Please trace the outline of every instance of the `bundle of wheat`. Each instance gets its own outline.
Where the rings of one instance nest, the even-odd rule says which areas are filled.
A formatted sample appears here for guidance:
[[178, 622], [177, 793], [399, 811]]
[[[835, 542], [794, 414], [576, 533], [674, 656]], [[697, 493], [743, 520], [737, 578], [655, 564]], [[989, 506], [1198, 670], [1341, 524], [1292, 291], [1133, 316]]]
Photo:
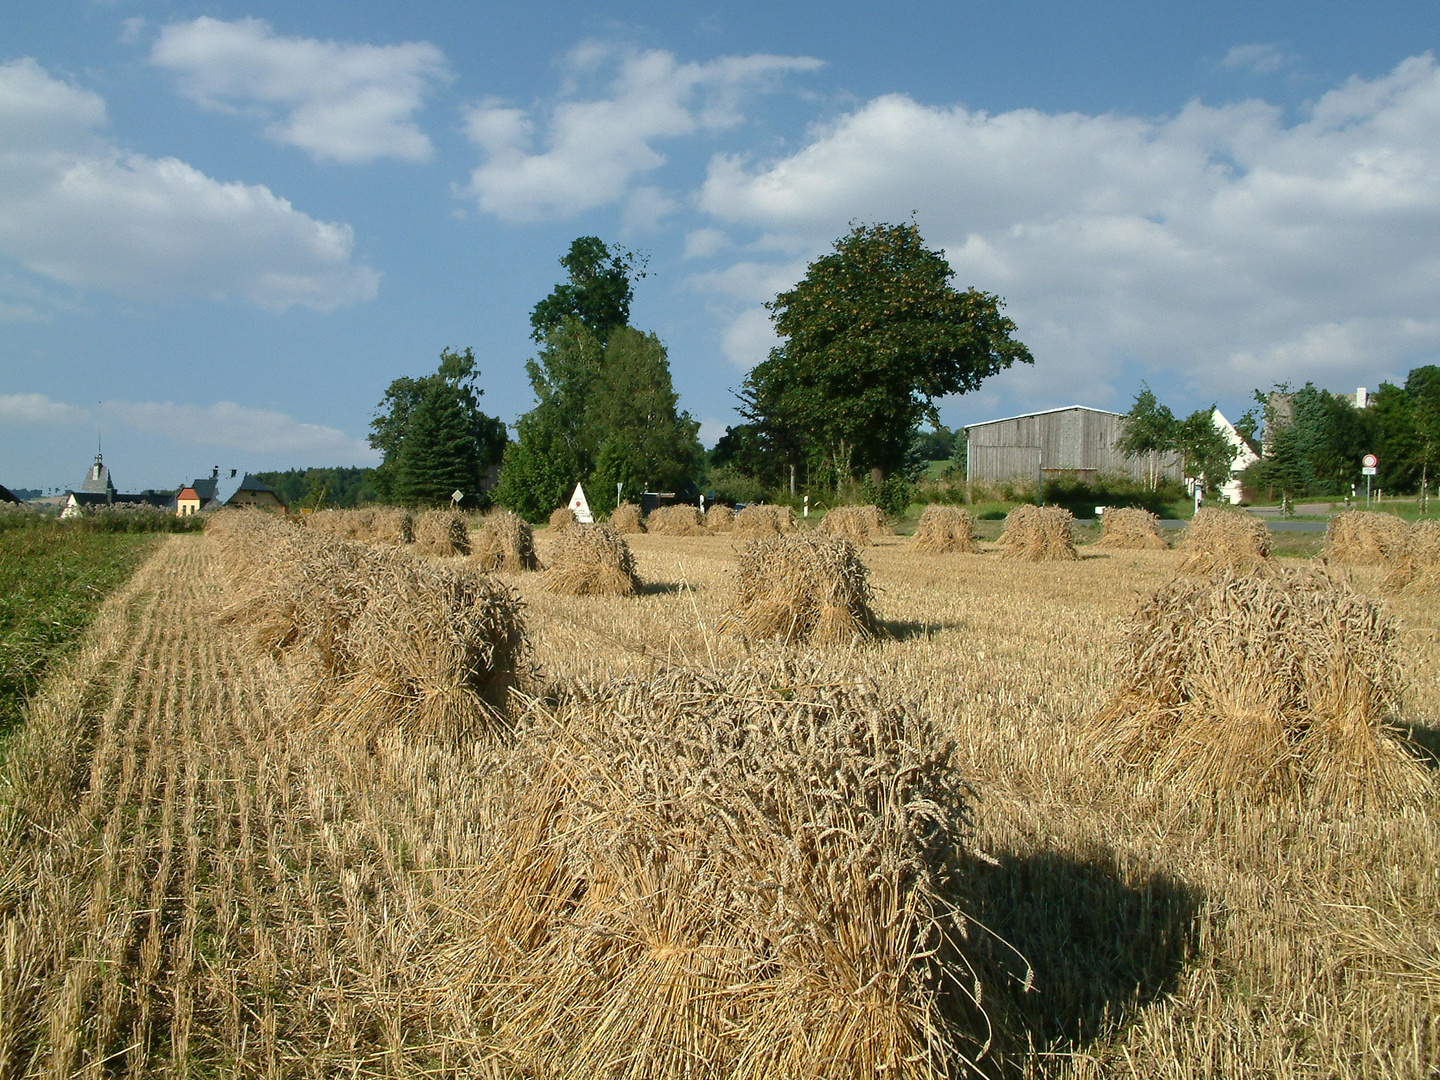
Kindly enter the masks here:
[[858, 546], [868, 544], [873, 536], [891, 534], [883, 514], [877, 506], [870, 505], [836, 507], [826, 512], [816, 530], [823, 535], [842, 536]]
[[703, 535], [705, 531], [705, 521], [697, 507], [689, 504], [674, 504], [656, 508], [648, 515], [647, 528], [650, 533], [656, 535], [683, 536]]
[[1186, 572], [1207, 573], [1222, 571], [1237, 574], [1250, 574], [1272, 569], [1270, 532], [1264, 523], [1241, 510], [1225, 510], [1214, 508], [1203, 508], [1197, 512], [1185, 530], [1179, 548], [1186, 554], [1180, 568]]
[[314, 715], [346, 733], [369, 738], [383, 729], [449, 738], [492, 734], [505, 727], [501, 708], [518, 670], [524, 640], [518, 599], [501, 584], [474, 571], [419, 560], [406, 553], [273, 525], [269, 514], [221, 515], [209, 531], [216, 539], [236, 596], [223, 615], [224, 621], [247, 627], [252, 644], [282, 660], [308, 692]]
[[471, 542], [472, 560], [477, 568], [484, 572], [518, 572], [538, 569], [531, 526], [515, 513], [501, 509], [492, 511], [483, 517], [478, 534]]
[[307, 527], [317, 532], [348, 539], [367, 539], [369, 532], [369, 511], [364, 509], [349, 510], [325, 509], [316, 511], [306, 516], [302, 519]]
[[799, 527], [793, 509], [787, 505], [777, 505], [757, 503], [746, 505], [735, 514], [733, 532], [738, 537], [751, 537], [758, 538], [771, 537], [795, 532]]
[[1329, 561], [1362, 565], [1377, 565], [1385, 563], [1388, 556], [1402, 554], [1411, 525], [1394, 514], [1362, 511], [1349, 511], [1334, 515], [1327, 526], [1325, 540], [1325, 558]]
[[974, 524], [967, 511], [955, 507], [931, 503], [922, 514], [913, 540], [913, 550], [926, 553], [974, 553], [979, 551], [974, 539]]
[[545, 587], [548, 591], [568, 595], [632, 595], [639, 587], [633, 556], [626, 541], [606, 524], [575, 525], [564, 530], [556, 539], [550, 553], [550, 565], [546, 572]]
[[1425, 594], [1440, 592], [1440, 522], [1426, 521], [1418, 523], [1409, 529], [1403, 543], [1387, 554], [1385, 575], [1383, 581], [1386, 588], [1409, 594]]
[[377, 507], [372, 511], [370, 521], [370, 538], [378, 542], [397, 545], [414, 543], [414, 519], [408, 510], [392, 507]]
[[646, 526], [639, 506], [631, 502], [624, 502], [619, 504], [609, 517], [608, 523], [612, 529], [621, 534], [642, 534], [646, 532]]
[[1160, 531], [1159, 518], [1153, 513], [1137, 507], [1112, 507], [1105, 509], [1102, 515], [1102, 536], [1096, 545], [1104, 548], [1124, 550], [1166, 550], [1169, 546]]
[[344, 734], [369, 741], [383, 732], [446, 740], [475, 739], [491, 741], [508, 731], [505, 709], [508, 693], [515, 681], [524, 644], [518, 601], [507, 587], [477, 571], [461, 566], [417, 560], [402, 554], [381, 551], [358, 567], [362, 604], [349, 623], [344, 640], [346, 662], [319, 716]]
[[574, 512], [568, 506], [558, 508], [552, 512], [548, 520], [548, 529], [552, 532], [559, 533], [577, 526], [579, 522]]
[[[927, 1077], [963, 1074], [987, 1053], [989, 1024], [981, 1007], [981, 934], [965, 913], [966, 788], [953, 742], [887, 686], [829, 674], [813, 665], [785, 671], [742, 670], [723, 675], [679, 670], [575, 693], [528, 727], [496, 777], [494, 840], [454, 909], [459, 943], [436, 959], [434, 983], [479, 1004], [497, 1059], [517, 1074], [598, 1077]], [[1009, 975], [1026, 976], [1012, 957]]]
[[733, 530], [735, 522], [735, 513], [730, 507], [719, 503], [714, 503], [705, 511], [705, 525], [707, 530], [712, 533], [729, 532]]
[[468, 554], [470, 550], [468, 531], [463, 514], [457, 511], [436, 509], [423, 512], [413, 524], [413, 546], [416, 553], [444, 556], [462, 556]]
[[738, 554], [735, 602], [721, 619], [721, 628], [750, 639], [778, 638], [784, 643], [808, 642], [817, 645], [848, 645], [875, 637], [879, 625], [871, 610], [867, 570], [849, 540], [806, 532], [747, 541]]
[[1006, 517], [1003, 531], [998, 543], [1006, 557], [1035, 562], [1075, 560], [1079, 557], [1075, 545], [1073, 515], [1069, 510], [1054, 506], [1040, 507], [1026, 504], [1014, 508]]
[[1430, 784], [1425, 773], [1384, 725], [1396, 706], [1401, 683], [1396, 656], [1397, 625], [1378, 606], [1322, 572], [1293, 571], [1261, 576], [1226, 577], [1207, 583], [1177, 579], [1139, 607], [1115, 659], [1117, 690], [1088, 733], [1096, 754], [1116, 764], [1149, 767], [1158, 783], [1174, 783], [1192, 791], [1243, 790], [1259, 795], [1309, 790], [1322, 802], [1382, 802], [1415, 796]]

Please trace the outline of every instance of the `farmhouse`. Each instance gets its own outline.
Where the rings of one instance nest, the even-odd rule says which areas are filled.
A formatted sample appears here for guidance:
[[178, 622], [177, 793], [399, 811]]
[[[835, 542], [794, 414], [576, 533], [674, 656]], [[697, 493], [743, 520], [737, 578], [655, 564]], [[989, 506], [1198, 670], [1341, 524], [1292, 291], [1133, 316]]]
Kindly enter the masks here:
[[274, 490], [246, 473], [237, 478], [238, 470], [230, 470], [228, 477], [222, 477], [217, 466], [209, 478], [198, 478], [180, 490], [173, 503], [176, 516], [187, 516], [198, 512], [214, 510], [223, 507], [253, 507], [283, 514], [287, 512], [287, 506]]
[[[1152, 463], [1148, 459], [1129, 457], [1114, 449], [1123, 432], [1124, 415], [1081, 406], [1071, 406], [974, 424], [967, 427], [967, 477], [977, 481], [1032, 480], [1041, 472], [1046, 476], [1060, 474], [1075, 475], [1086, 479], [1119, 474], [1141, 479], [1149, 478]], [[1158, 455], [1153, 465], [1157, 475], [1182, 480], [1180, 459], [1173, 454]]]

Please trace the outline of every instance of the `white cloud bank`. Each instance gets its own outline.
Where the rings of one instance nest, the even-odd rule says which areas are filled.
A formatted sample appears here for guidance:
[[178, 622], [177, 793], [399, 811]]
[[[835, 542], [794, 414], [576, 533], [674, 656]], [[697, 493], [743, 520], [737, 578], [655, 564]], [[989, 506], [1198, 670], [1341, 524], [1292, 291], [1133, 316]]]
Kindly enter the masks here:
[[380, 456], [363, 440], [352, 439], [339, 429], [302, 422], [280, 412], [248, 408], [226, 400], [209, 406], [156, 402], [133, 402], [110, 401], [99, 406], [104, 417], [146, 435], [170, 438], [182, 445], [240, 450], [255, 455], [309, 455], [318, 460], [363, 464], [377, 464]]
[[[1408, 59], [1382, 78], [1350, 80], [1317, 99], [1297, 122], [1260, 100], [1213, 108], [1194, 101], [1170, 118], [1018, 111], [996, 114], [925, 105], [900, 94], [880, 97], [816, 130], [795, 154], [765, 164], [727, 155], [713, 159], [698, 202], [718, 223], [762, 232], [763, 245], [816, 257], [854, 221], [901, 221], [913, 210], [929, 245], [944, 247], [960, 284], [1003, 294], [1038, 365], [1002, 375], [1000, 383], [1034, 399], [1095, 399], [1125, 364], [1173, 374], [1201, 395], [1243, 394], [1274, 381], [1312, 379], [1339, 389], [1397, 376], [1440, 353], [1440, 72], [1431, 55]], [[778, 266], [751, 261], [707, 276], [715, 294], [739, 297]], [[746, 367], [764, 356], [754, 308], [726, 336], [734, 358]]]
[[28, 394], [0, 394], [0, 421], [6, 424], [73, 427], [89, 423], [90, 415], [87, 410], [51, 400], [43, 394], [32, 393]]
[[380, 46], [280, 36], [263, 19], [247, 18], [229, 22], [205, 17], [164, 26], [152, 49], [149, 62], [177, 73], [181, 92], [205, 108], [262, 118], [268, 138], [305, 150], [316, 159], [351, 164], [387, 158], [427, 162], [434, 150], [413, 119], [436, 84], [452, 78], [441, 50], [426, 41]]
[[372, 268], [352, 263], [354, 239], [349, 225], [316, 221], [261, 185], [217, 181], [175, 158], [156, 159], [124, 151], [97, 133], [107, 118], [104, 102], [97, 95], [51, 77], [31, 58], [0, 65], [0, 252], [34, 272], [71, 286], [94, 287], [141, 299], [187, 296], [243, 300], [278, 312], [297, 306], [323, 311], [374, 298], [380, 277]]
[[[585, 100], [563, 100], [548, 110], [516, 108], [495, 100], [485, 100], [466, 110], [466, 129], [471, 142], [485, 154], [485, 162], [474, 170], [466, 194], [476, 200], [481, 210], [513, 222], [558, 219], [623, 200], [636, 178], [660, 168], [667, 158], [655, 147], [659, 141], [732, 127], [742, 121], [741, 106], [749, 95], [772, 88], [785, 74], [815, 70], [822, 62], [811, 58], [762, 55], [726, 57], [703, 63], [682, 63], [666, 51], [617, 52], [591, 43], [571, 53], [571, 67], [584, 75], [615, 62], [618, 69], [601, 96]], [[640, 215], [665, 197], [657, 191], [642, 192]], [[543, 149], [535, 150], [538, 128]]]
[[103, 401], [93, 410], [55, 401], [40, 393], [0, 394], [0, 423], [65, 428], [83, 428], [96, 422], [191, 447], [239, 450], [257, 457], [267, 455], [309, 455], [317, 460], [362, 464], [377, 464], [380, 456], [363, 440], [352, 439], [339, 429], [303, 422], [281, 412], [248, 408], [226, 400], [207, 406], [161, 402]]

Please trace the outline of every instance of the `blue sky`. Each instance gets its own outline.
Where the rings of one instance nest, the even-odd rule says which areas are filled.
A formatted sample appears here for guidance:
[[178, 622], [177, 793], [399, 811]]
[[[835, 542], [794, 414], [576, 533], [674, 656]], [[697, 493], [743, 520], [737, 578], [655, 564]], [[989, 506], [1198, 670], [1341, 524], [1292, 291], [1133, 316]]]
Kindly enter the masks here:
[[1073, 402], [1124, 411], [1143, 379], [1177, 412], [1217, 403], [1233, 418], [1251, 405], [1251, 390], [1283, 380], [1345, 390], [1396, 380], [1440, 354], [1440, 29], [1434, 5], [1089, 3], [791, 4], [427, 5], [37, 0], [9, 0], [0, 11], [0, 482], [13, 487], [77, 486], [99, 435], [120, 488], [172, 487], [215, 466], [250, 469], [373, 463], [367, 426], [390, 379], [432, 371], [443, 347], [476, 349], [487, 410], [510, 422], [530, 407], [528, 313], [563, 274], [557, 262], [575, 236], [593, 234], [648, 256], [631, 321], [666, 341], [677, 390], [710, 444], [734, 421], [732, 390], [773, 342], [763, 305], [856, 222], [916, 220], [929, 245], [946, 250], [959, 284], [1001, 294], [1036, 360], [940, 407], [951, 426]]

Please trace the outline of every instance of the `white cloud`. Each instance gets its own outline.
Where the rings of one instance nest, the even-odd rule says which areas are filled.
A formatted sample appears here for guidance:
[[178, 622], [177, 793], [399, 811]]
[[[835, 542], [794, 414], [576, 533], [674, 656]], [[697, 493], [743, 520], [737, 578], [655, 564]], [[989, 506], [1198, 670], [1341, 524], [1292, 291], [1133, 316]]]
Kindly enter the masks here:
[[711, 228], [703, 228], [690, 231], [686, 234], [683, 255], [686, 259], [710, 257], [730, 245], [729, 237], [722, 230]]
[[413, 119], [434, 87], [452, 77], [442, 52], [427, 41], [381, 46], [280, 36], [262, 19], [246, 18], [231, 22], [203, 17], [164, 27], [151, 51], [150, 62], [178, 73], [181, 92], [206, 109], [249, 114], [263, 120], [267, 137], [301, 148], [317, 159], [356, 164], [382, 158], [428, 161], [434, 150]]
[[1234, 69], [1244, 69], [1256, 74], [1273, 74], [1292, 60], [1273, 45], [1260, 43], [1233, 46], [1221, 61], [1222, 66]]
[[86, 410], [63, 403], [53, 401], [44, 395], [36, 393], [24, 394], [0, 394], [0, 420], [6, 423], [69, 427], [89, 423], [90, 415]]
[[350, 226], [314, 220], [262, 185], [218, 181], [174, 158], [155, 159], [123, 151], [97, 132], [105, 118], [104, 103], [96, 95], [51, 78], [31, 59], [0, 65], [0, 201], [0, 252], [33, 272], [71, 286], [94, 287], [137, 298], [185, 296], [244, 300], [278, 312], [297, 305], [322, 311], [374, 298], [380, 277], [373, 269], [352, 262], [354, 239]]
[[248, 408], [226, 400], [209, 406], [157, 402], [106, 401], [100, 408], [106, 419], [147, 435], [169, 438], [183, 445], [241, 450], [254, 455], [309, 455], [318, 460], [352, 463], [376, 464], [379, 456], [364, 441], [353, 439], [339, 429], [302, 422], [282, 413]]
[[[959, 284], [1001, 293], [1038, 367], [1008, 373], [1003, 384], [1042, 401], [1112, 395], [1122, 372], [1167, 373], [1200, 396], [1239, 395], [1276, 380], [1373, 385], [1375, 375], [1434, 361], [1440, 344], [1440, 142], [1440, 69], [1429, 55], [1406, 60], [1382, 78], [1350, 80], [1321, 97], [1298, 122], [1287, 122], [1280, 110], [1257, 100], [1215, 108], [1194, 101], [1172, 117], [1095, 116], [1020, 110], [998, 114], [924, 105], [900, 94], [877, 98], [813, 131], [795, 154], [763, 164], [724, 155], [713, 160], [698, 202], [720, 224], [762, 231], [785, 256], [803, 250], [799, 273], [854, 221], [902, 221], [914, 210], [928, 244], [945, 248]], [[768, 286], [766, 264], [751, 259], [695, 281], [722, 302]], [[726, 335], [727, 352], [758, 357], [758, 308], [751, 307]]]
[[[741, 107], [748, 95], [768, 89], [787, 73], [815, 70], [821, 63], [811, 58], [762, 55], [722, 58], [704, 63], [682, 63], [665, 51], [620, 52], [589, 42], [572, 53], [569, 61], [576, 76], [587, 76], [613, 64], [618, 68], [600, 97], [562, 100], [547, 110], [522, 110], [490, 99], [466, 110], [466, 130], [472, 142], [485, 154], [485, 161], [473, 171], [468, 192], [483, 210], [511, 222], [557, 219], [623, 200], [634, 179], [658, 169], [667, 159], [655, 146], [661, 140], [732, 127], [742, 121]], [[534, 150], [536, 127], [543, 129], [542, 150]]]

